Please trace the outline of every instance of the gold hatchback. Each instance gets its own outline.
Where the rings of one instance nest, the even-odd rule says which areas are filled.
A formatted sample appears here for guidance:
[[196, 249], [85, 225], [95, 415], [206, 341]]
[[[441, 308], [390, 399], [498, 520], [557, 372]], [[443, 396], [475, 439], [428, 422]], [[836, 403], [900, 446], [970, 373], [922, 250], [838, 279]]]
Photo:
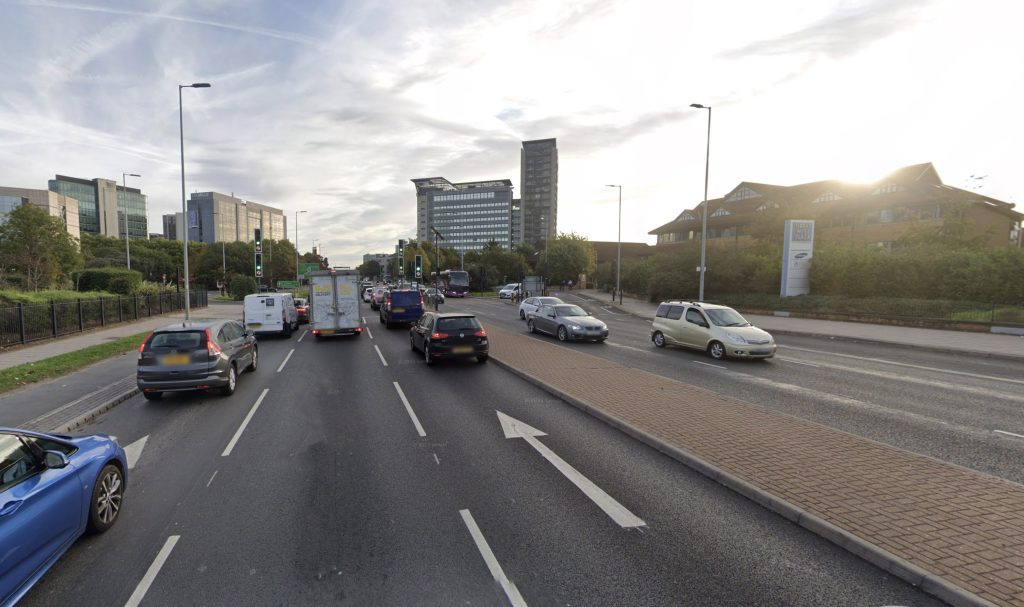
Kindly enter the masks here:
[[704, 350], [714, 359], [735, 358], [769, 358], [775, 355], [777, 347], [772, 336], [764, 330], [754, 327], [736, 311], [729, 307], [715, 304], [678, 301], [668, 301], [660, 304], [652, 322], [651, 339], [657, 347], [675, 345]]

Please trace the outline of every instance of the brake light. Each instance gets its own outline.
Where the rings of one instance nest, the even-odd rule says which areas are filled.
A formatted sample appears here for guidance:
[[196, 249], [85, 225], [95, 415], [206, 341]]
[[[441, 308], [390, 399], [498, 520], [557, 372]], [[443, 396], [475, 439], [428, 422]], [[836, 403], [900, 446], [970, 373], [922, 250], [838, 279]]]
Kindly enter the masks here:
[[474, 336], [479, 337], [487, 337], [487, 334], [485, 330], [481, 329], [474, 333]]
[[430, 338], [433, 340], [440, 340], [448, 337], [450, 336], [446, 333], [435, 332], [431, 334]]
[[392, 305], [392, 296], [389, 294], [386, 299], [386, 303], [385, 301], [386, 306], [390, 308]]
[[221, 354], [221, 350], [218, 345], [214, 342], [211, 334], [209, 329], [206, 329], [205, 332], [207, 339], [208, 352], [208, 356], [212, 357], [216, 357]]
[[147, 337], [143, 340], [138, 349], [138, 359], [142, 359], [145, 346], [153, 335], [152, 330]]

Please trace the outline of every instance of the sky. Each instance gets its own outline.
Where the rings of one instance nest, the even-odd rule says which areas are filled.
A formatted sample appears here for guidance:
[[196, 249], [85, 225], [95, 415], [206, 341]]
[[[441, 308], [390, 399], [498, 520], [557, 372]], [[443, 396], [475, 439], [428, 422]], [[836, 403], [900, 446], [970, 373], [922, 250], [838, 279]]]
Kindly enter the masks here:
[[558, 230], [605, 242], [618, 239], [618, 192], [605, 184], [622, 184], [622, 241], [655, 243], [647, 233], [703, 200], [709, 112], [689, 104], [711, 105], [709, 198], [721, 197], [742, 181], [790, 185], [826, 179], [873, 181], [905, 165], [932, 162], [945, 183], [1023, 206], [1024, 181], [1018, 144], [1023, 138], [1024, 43], [1015, 2], [1000, 0], [801, 0], [702, 2], [687, 0], [378, 0], [268, 1], [214, 0], [120, 1], [0, 0], [0, 186], [44, 189], [55, 174], [118, 180], [124, 172], [143, 175], [127, 181], [148, 195], [150, 232], [161, 232], [161, 215], [182, 210], [177, 85], [208, 81], [212, 87], [182, 90], [187, 192], [216, 191], [284, 209], [291, 238], [299, 210], [299, 248], [307, 252], [315, 240], [333, 265], [359, 265], [363, 254], [392, 251], [397, 239], [415, 236], [415, 178], [441, 176], [453, 181], [511, 179], [518, 194], [521, 141], [555, 137], [559, 148]]

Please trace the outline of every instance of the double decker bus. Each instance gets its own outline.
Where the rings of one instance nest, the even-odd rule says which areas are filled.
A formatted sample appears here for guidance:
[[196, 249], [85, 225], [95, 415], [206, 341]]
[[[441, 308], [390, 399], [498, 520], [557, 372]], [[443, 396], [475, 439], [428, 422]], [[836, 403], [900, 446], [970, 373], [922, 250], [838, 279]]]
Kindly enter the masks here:
[[[461, 270], [445, 270], [440, 272], [440, 289], [446, 297], [465, 297], [469, 290], [469, 272]], [[434, 272], [431, 272], [431, 280], [435, 278]]]

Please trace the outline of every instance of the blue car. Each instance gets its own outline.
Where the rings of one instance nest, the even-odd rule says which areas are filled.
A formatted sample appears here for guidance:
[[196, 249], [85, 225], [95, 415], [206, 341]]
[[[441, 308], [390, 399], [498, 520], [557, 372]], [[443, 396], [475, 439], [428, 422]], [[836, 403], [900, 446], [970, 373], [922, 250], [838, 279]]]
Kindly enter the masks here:
[[17, 602], [85, 531], [101, 533], [111, 528], [119, 517], [126, 486], [127, 459], [124, 451], [113, 437], [101, 434], [86, 436], [51, 435], [0, 427], [0, 605], [6, 607]]

